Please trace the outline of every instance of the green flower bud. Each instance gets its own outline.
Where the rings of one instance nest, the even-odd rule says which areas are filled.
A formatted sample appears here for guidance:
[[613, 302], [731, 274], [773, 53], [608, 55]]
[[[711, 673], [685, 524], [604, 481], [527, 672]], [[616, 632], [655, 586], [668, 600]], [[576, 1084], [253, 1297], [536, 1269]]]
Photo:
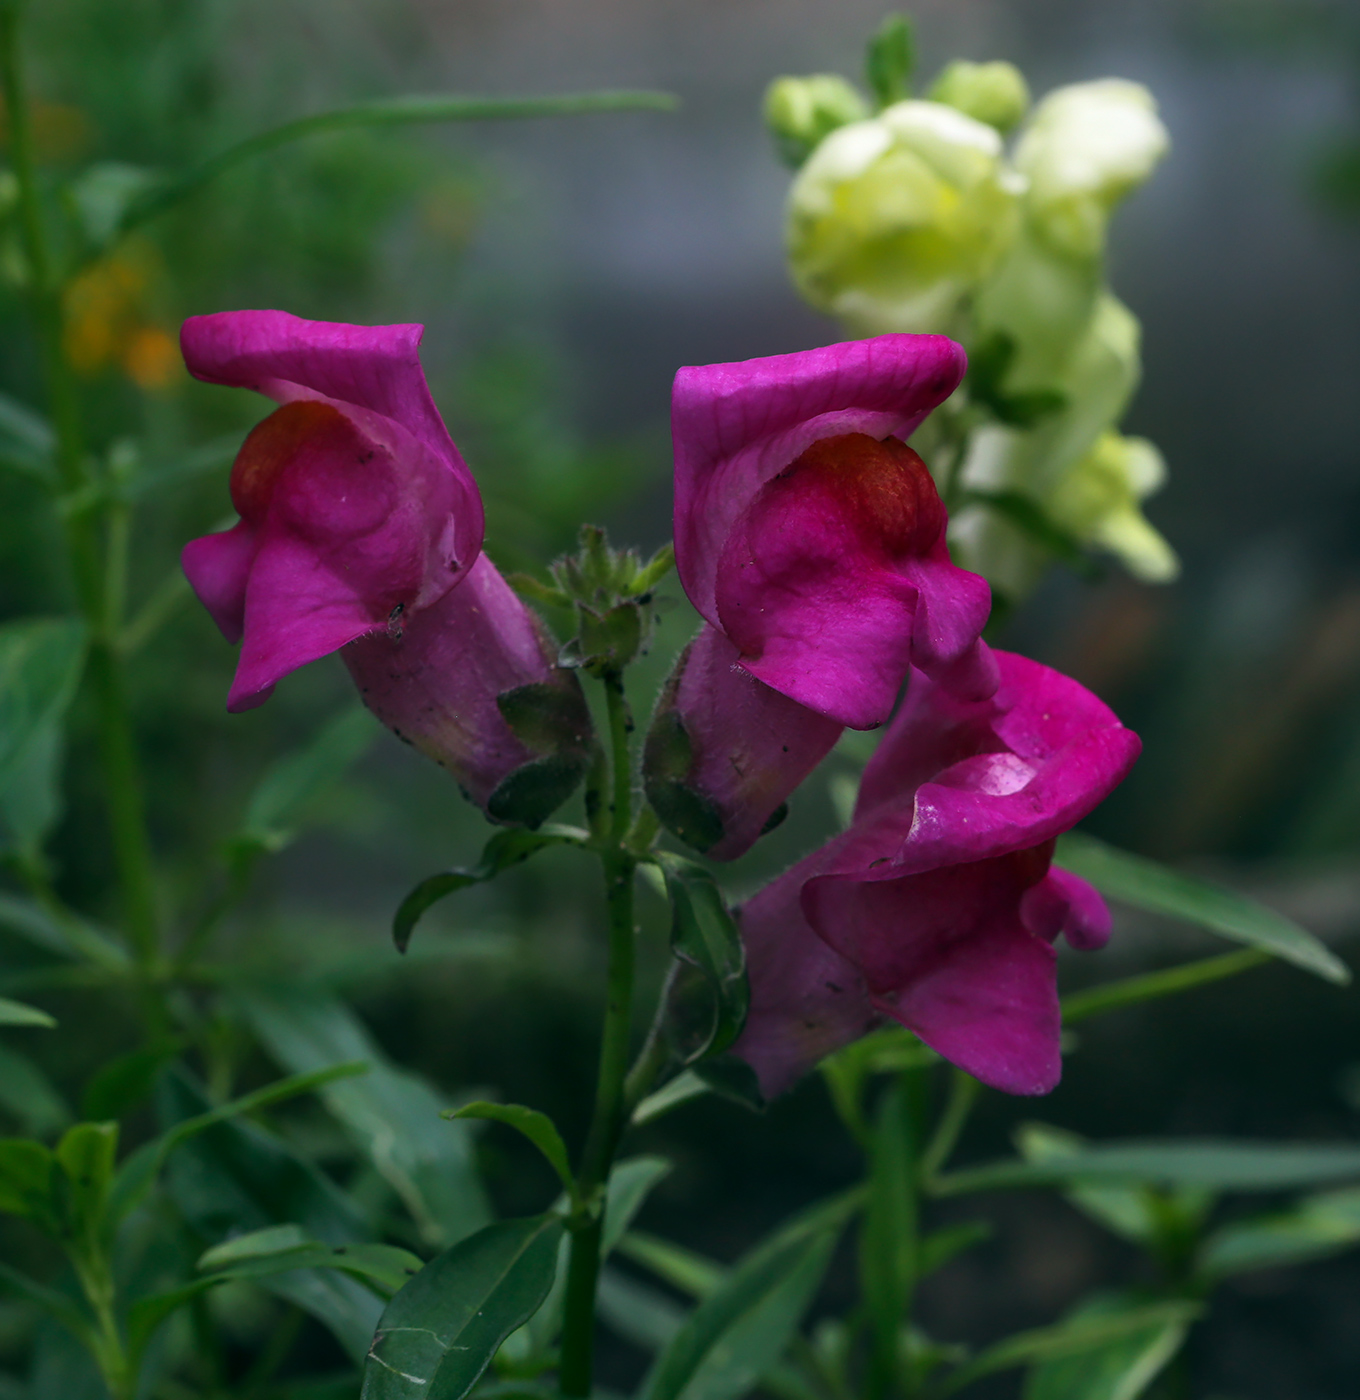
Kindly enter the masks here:
[[1092, 448], [1062, 479], [1047, 502], [1050, 518], [1084, 542], [1094, 544], [1117, 556], [1134, 576], [1148, 582], [1167, 582], [1179, 573], [1179, 561], [1169, 545], [1143, 515], [1139, 503], [1162, 486], [1166, 476], [1165, 462], [1157, 448], [1146, 439], [1126, 437], [1112, 431], [1103, 433]]
[[869, 115], [868, 103], [850, 83], [838, 75], [819, 74], [805, 77], [785, 77], [775, 80], [767, 90], [764, 103], [764, 120], [775, 141], [782, 159], [796, 170], [827, 135], [844, 125], [861, 120]]
[[1016, 126], [1028, 110], [1031, 100], [1027, 83], [1018, 69], [1010, 63], [998, 61], [981, 64], [960, 60], [951, 63], [943, 70], [928, 94], [931, 100], [950, 106], [977, 120], [995, 128], [1004, 134]]
[[1138, 84], [1117, 78], [1062, 87], [1047, 95], [1036, 108], [1015, 152], [1015, 167], [1030, 180], [1026, 211], [1031, 225], [1058, 250], [1076, 257], [1095, 257], [1103, 250], [1109, 213], [1129, 193], [1146, 181], [1168, 148], [1168, 137], [1149, 90]]
[[840, 318], [856, 334], [952, 330], [961, 302], [989, 272], [1014, 235], [1019, 184], [1003, 164], [998, 131], [937, 102], [905, 101], [887, 108], [875, 118], [839, 127], [819, 145], [792, 183], [788, 211], [787, 244], [791, 273], [800, 291], [811, 304]]

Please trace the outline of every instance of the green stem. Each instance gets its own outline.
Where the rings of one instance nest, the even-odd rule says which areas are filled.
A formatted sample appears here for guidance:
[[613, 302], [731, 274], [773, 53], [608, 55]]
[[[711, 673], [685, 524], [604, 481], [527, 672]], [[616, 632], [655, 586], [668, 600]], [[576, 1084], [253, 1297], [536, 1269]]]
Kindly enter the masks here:
[[608, 915], [608, 964], [605, 1013], [594, 1111], [576, 1178], [580, 1206], [570, 1222], [571, 1239], [564, 1309], [559, 1387], [564, 1396], [588, 1397], [592, 1388], [595, 1302], [604, 1219], [605, 1189], [614, 1157], [626, 1121], [628, 1065], [632, 1013], [635, 949], [634, 883], [637, 860], [624, 844], [631, 822], [633, 776], [629, 746], [631, 727], [620, 674], [611, 672], [603, 678], [609, 715], [612, 758], [612, 799], [608, 840], [601, 851]]
[[956, 1068], [952, 1070], [949, 1098], [929, 1144], [919, 1160], [919, 1178], [928, 1183], [946, 1165], [956, 1145], [981, 1088], [978, 1081], [963, 1071]]
[[106, 801], [128, 935], [146, 983], [154, 975], [158, 944], [154, 875], [144, 815], [141, 784], [116, 639], [106, 603], [107, 576], [102, 556], [98, 516], [109, 508], [101, 493], [90, 493], [75, 379], [65, 355], [62, 289], [48, 253], [19, 46], [17, 5], [7, 0], [0, 4], [0, 78], [9, 118], [10, 153], [18, 190], [18, 209], [43, 374], [56, 440], [56, 473], [67, 501], [61, 515], [76, 594], [92, 635], [87, 673], [98, 711], [98, 740], [103, 765]]

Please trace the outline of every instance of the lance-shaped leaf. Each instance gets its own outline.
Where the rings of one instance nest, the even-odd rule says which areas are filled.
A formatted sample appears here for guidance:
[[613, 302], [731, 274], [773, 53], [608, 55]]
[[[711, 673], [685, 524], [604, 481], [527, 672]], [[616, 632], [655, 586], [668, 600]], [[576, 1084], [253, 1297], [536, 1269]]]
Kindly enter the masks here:
[[1069, 833], [1059, 838], [1055, 862], [1091, 883], [1102, 894], [1140, 909], [1194, 924], [1228, 938], [1263, 950], [1337, 984], [1349, 983], [1351, 975], [1346, 965], [1311, 933], [1283, 915], [1239, 893], [1171, 869], [1156, 862], [1117, 849], [1082, 833]]
[[502, 1104], [486, 1101], [475, 1101], [456, 1109], [444, 1111], [441, 1116], [447, 1119], [481, 1119], [499, 1122], [515, 1129], [537, 1147], [554, 1171], [570, 1196], [575, 1199], [576, 1188], [565, 1144], [555, 1124], [545, 1113], [517, 1104]]
[[417, 922], [430, 907], [447, 896], [475, 884], [489, 880], [548, 846], [564, 844], [581, 844], [589, 839], [589, 834], [582, 829], [553, 823], [534, 830], [512, 829], [497, 833], [488, 841], [476, 866], [469, 869], [457, 869], [431, 876], [420, 882], [402, 901], [393, 922], [393, 938], [398, 951], [405, 952]]
[[471, 1129], [438, 1121], [442, 1098], [425, 1079], [390, 1062], [356, 1014], [339, 999], [325, 991], [292, 983], [253, 989], [238, 996], [235, 1003], [271, 1055], [285, 1069], [301, 1073], [317, 1072], [339, 1063], [363, 1061], [369, 1067], [366, 1075], [332, 1081], [321, 1088], [323, 1102], [401, 1199], [431, 1249], [444, 1249], [490, 1222], [491, 1211], [477, 1171]]
[[736, 1040], [744, 1025], [749, 1005], [744, 948], [739, 931], [711, 874], [690, 860], [662, 852], [657, 857], [663, 871], [672, 908], [671, 947], [679, 963], [667, 993], [668, 1032], [682, 1061], [688, 1063], [720, 1054]]
[[554, 1280], [562, 1219], [554, 1214], [491, 1224], [435, 1259], [405, 1285], [384, 1310], [364, 1367], [362, 1400], [457, 1400], [469, 1393], [506, 1337], [530, 1318], [544, 1300]]
[[707, 1295], [656, 1360], [638, 1396], [644, 1400], [733, 1400], [749, 1391], [760, 1376], [778, 1360], [816, 1292], [841, 1229], [858, 1202], [858, 1196], [843, 1196], [806, 1211], [744, 1257], [716, 1289]]
[[[25, 1132], [32, 1138], [46, 1138], [66, 1127], [73, 1118], [70, 1109], [45, 1072], [25, 1056], [0, 1047], [0, 1105], [17, 1119]], [[86, 1117], [101, 1117], [87, 1113]]]
[[1286, 1212], [1233, 1222], [1220, 1228], [1205, 1242], [1197, 1264], [1202, 1274], [1212, 1280], [1247, 1271], [1297, 1264], [1335, 1254], [1360, 1244], [1360, 1189], [1352, 1188], [1305, 1197]]
[[[1023, 1400], [1138, 1400], [1182, 1346], [1188, 1331], [1189, 1318], [1147, 1322], [1094, 1348], [1042, 1361], [1031, 1370], [1026, 1380]], [[1078, 1327], [1089, 1321], [1108, 1319], [1116, 1322], [1139, 1309], [1137, 1303], [1124, 1295], [1101, 1295], [1082, 1303], [1065, 1318], [1063, 1323]]]
[[50, 1028], [55, 1028], [57, 1023], [54, 1017], [38, 1008], [0, 996], [0, 1026], [16, 1026]]

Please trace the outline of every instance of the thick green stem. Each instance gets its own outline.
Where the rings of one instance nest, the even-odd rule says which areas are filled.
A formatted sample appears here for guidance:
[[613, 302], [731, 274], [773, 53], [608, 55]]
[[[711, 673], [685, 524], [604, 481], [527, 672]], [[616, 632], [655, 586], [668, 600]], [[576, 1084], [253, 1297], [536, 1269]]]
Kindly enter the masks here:
[[632, 769], [629, 744], [631, 726], [621, 675], [612, 672], [603, 677], [609, 714], [612, 762], [609, 834], [601, 850], [608, 914], [608, 967], [605, 1011], [594, 1112], [576, 1178], [580, 1205], [570, 1224], [571, 1240], [564, 1310], [559, 1388], [565, 1396], [589, 1396], [593, 1381], [594, 1315], [604, 1217], [606, 1187], [614, 1155], [626, 1121], [629, 1050], [632, 1015], [635, 945], [634, 886], [637, 859], [624, 843], [632, 821]]
[[154, 876], [145, 821], [140, 778], [117, 645], [121, 616], [111, 618], [106, 591], [108, 580], [102, 556], [99, 514], [107, 512], [107, 503], [88, 481], [76, 385], [64, 348], [62, 289], [48, 253], [19, 47], [17, 5], [11, 0], [0, 2], [0, 74], [9, 120], [9, 147], [18, 189], [18, 207], [44, 381], [56, 439], [55, 466], [64, 497], [61, 514], [76, 595], [91, 632], [88, 676], [98, 712], [98, 733], [108, 813], [128, 935], [146, 981], [154, 974], [158, 945]]

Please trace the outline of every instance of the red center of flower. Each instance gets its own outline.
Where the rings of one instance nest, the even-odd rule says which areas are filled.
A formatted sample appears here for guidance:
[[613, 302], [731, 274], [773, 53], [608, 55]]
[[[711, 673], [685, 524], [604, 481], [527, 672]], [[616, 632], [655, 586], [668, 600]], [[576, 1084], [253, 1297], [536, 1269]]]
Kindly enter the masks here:
[[230, 491], [233, 504], [241, 518], [257, 524], [265, 515], [282, 471], [305, 444], [314, 443], [317, 439], [334, 438], [339, 443], [352, 441], [354, 429], [348, 418], [331, 404], [313, 400], [300, 400], [282, 406], [254, 427], [245, 440], [234, 462], [230, 479]]
[[895, 437], [880, 441], [864, 433], [850, 433], [817, 440], [765, 487], [771, 496], [787, 493], [800, 496], [819, 487], [834, 499], [839, 514], [850, 522], [865, 544], [877, 544], [890, 559], [924, 554], [938, 541], [946, 525], [946, 513], [928, 469], [917, 453]]

